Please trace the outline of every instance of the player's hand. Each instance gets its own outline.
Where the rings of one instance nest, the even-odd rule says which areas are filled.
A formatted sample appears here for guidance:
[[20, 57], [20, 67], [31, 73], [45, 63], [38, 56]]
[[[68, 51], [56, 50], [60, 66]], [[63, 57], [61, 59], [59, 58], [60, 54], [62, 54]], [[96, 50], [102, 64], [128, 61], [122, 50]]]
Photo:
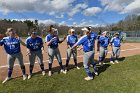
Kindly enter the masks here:
[[99, 51], [99, 48], [97, 48], [97, 51]]
[[0, 40], [4, 39], [3, 38], [3, 35], [1, 33], [0, 35]]
[[73, 52], [73, 48], [70, 48], [70, 52], [72, 53]]
[[63, 39], [64, 41], [66, 38], [66, 36], [64, 36]]
[[42, 54], [46, 53], [44, 52], [46, 51], [42, 50]]

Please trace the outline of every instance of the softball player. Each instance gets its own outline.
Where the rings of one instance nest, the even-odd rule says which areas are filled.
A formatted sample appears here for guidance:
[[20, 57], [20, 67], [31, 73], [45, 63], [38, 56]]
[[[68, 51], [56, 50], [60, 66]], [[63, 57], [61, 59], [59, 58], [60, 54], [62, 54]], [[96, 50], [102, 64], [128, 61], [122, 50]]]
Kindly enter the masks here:
[[102, 34], [102, 36], [100, 36], [99, 41], [100, 46], [99, 59], [99, 63], [102, 67], [103, 63], [103, 62], [105, 58], [107, 55], [108, 49], [107, 49], [109, 42], [109, 37], [107, 37], [107, 31], [104, 31]]
[[45, 73], [44, 69], [43, 56], [42, 52], [43, 48], [43, 41], [41, 37], [37, 36], [37, 32], [34, 32], [34, 30], [31, 34], [31, 36], [26, 39], [26, 45], [29, 50], [29, 55], [30, 67], [29, 65], [30, 74], [28, 75], [28, 79], [30, 79], [31, 78], [34, 65], [36, 56], [37, 56], [40, 67], [42, 71], [42, 74], [44, 77]]
[[75, 65], [77, 69], [80, 69], [77, 64], [77, 48], [74, 48], [72, 52], [71, 52], [71, 48], [78, 40], [78, 38], [75, 34], [75, 29], [69, 29], [70, 36], [69, 34], [67, 37], [67, 57], [66, 62], [65, 73], [67, 73], [68, 67], [69, 62], [71, 57], [71, 53], [73, 55]]
[[95, 34], [94, 36], [92, 32], [92, 35], [89, 27], [87, 27], [82, 29], [83, 30], [85, 35], [80, 38], [77, 43], [72, 46], [71, 51], [73, 51], [73, 49], [79, 45], [81, 45], [82, 43], [84, 53], [83, 60], [83, 64], [85, 69], [88, 74], [88, 77], [85, 78], [85, 80], [92, 80], [93, 78], [93, 77], [88, 65], [88, 61], [89, 62], [93, 65], [93, 68], [95, 64], [94, 63], [94, 50], [95, 36], [94, 38]]
[[115, 37], [112, 38], [110, 42], [112, 47], [112, 52], [110, 60], [110, 63], [114, 64], [114, 63], [113, 60], [114, 62], [114, 57], [116, 57], [115, 60], [116, 63], [118, 63], [118, 59], [120, 55], [120, 52], [121, 40], [119, 36], [119, 33], [115, 33]]
[[8, 75], [4, 81], [1, 83], [5, 83], [7, 81], [12, 79], [11, 77], [13, 69], [14, 63], [16, 59], [16, 57], [21, 68], [23, 76], [23, 80], [26, 80], [25, 67], [23, 61], [23, 56], [21, 52], [20, 43], [24, 45], [25, 47], [26, 45], [26, 44], [20, 40], [20, 39], [16, 37], [16, 33], [14, 29], [12, 28], [8, 28], [6, 33], [7, 37], [4, 37], [0, 42], [1, 47], [3, 44], [5, 49], [5, 50], [8, 55], [7, 56], [8, 71]]
[[52, 65], [54, 57], [54, 55], [57, 59], [59, 63], [61, 69], [60, 72], [65, 73], [64, 70], [62, 63], [62, 61], [60, 53], [58, 46], [58, 44], [63, 42], [66, 38], [65, 36], [63, 40], [59, 40], [59, 37], [57, 36], [58, 30], [53, 27], [50, 27], [50, 31], [49, 32], [51, 33], [46, 36], [46, 41], [48, 48], [49, 64], [48, 62], [49, 68], [49, 74], [47, 75], [51, 76], [52, 74], [51, 69], [52, 71]]

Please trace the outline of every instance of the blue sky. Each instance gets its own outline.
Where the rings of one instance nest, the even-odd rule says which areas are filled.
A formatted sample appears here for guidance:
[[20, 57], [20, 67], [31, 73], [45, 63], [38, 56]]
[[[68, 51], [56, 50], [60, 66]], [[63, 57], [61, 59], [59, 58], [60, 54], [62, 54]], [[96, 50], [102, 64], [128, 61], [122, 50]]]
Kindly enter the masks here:
[[140, 0], [30, 0], [26, 1], [14, 0], [2, 0], [4, 1], [0, 1], [0, 19], [9, 19], [24, 20], [28, 19], [32, 20], [36, 19], [39, 20], [39, 23], [43, 23], [47, 25], [48, 24], [52, 24], [57, 23], [63, 25], [70, 25], [85, 26], [89, 25], [94, 26], [99, 26], [117, 22], [120, 20], [124, 19], [128, 14], [134, 14], [139, 15], [140, 13]]

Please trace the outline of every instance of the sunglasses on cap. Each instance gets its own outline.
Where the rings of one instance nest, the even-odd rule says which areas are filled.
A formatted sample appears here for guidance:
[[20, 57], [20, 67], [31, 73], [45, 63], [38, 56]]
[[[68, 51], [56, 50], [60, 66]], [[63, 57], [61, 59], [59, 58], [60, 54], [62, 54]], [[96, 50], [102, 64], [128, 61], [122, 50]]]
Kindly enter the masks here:
[[32, 32], [31, 34], [37, 35], [37, 32]]

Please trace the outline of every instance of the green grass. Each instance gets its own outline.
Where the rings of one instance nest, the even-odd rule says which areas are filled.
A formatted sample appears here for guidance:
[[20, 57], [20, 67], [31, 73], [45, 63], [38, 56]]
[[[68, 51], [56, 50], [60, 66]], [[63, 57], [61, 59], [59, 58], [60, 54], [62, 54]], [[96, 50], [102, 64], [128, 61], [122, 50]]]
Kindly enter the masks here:
[[94, 76], [94, 80], [89, 81], [85, 81], [84, 78], [86, 75], [86, 73], [82, 67], [81, 68], [80, 70], [72, 69], [69, 71], [67, 75], [62, 74], [58, 74], [56, 71], [51, 78], [46, 75], [44, 78], [41, 74], [34, 75], [32, 79], [30, 80], [23, 81], [22, 78], [17, 78], [8, 82], [5, 84], [0, 84], [0, 93], [140, 93], [140, 57], [139, 55], [137, 56], [129, 57], [122, 61], [121, 60], [119, 64], [111, 65], [107, 65], [101, 70], [100, 68], [99, 71], [101, 72], [99, 76]]

